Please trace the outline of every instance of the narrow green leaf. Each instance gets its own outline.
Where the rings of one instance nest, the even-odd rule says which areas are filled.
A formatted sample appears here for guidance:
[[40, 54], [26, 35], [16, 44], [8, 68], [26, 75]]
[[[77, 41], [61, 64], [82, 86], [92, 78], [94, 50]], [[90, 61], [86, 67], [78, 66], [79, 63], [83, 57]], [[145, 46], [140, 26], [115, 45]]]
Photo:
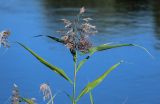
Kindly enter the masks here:
[[112, 71], [122, 63], [122, 61], [114, 65], [105, 72], [102, 74], [104, 75], [102, 75], [98, 78], [92, 82], [87, 85], [81, 92], [79, 96], [77, 97], [76, 101], [77, 101], [84, 95], [89, 92], [102, 82], [108, 75], [108, 74]]
[[[93, 54], [98, 51], [108, 50], [109, 49], [121, 47], [129, 46], [133, 46], [143, 49], [146, 53], [150, 55], [152, 59], [153, 58], [154, 60], [154, 58], [150, 52], [144, 47], [136, 44], [120, 44], [114, 45], [105, 44], [95, 47], [93, 47], [89, 49], [88, 53]], [[87, 53], [83, 53], [81, 54], [85, 54]]]
[[94, 104], [94, 101], [93, 96], [91, 91], [89, 92], [90, 100], [91, 104]]
[[78, 72], [85, 63], [91, 56], [93, 54], [91, 54], [89, 55], [78, 64], [76, 72]]
[[144, 47], [136, 44], [120, 44], [114, 45], [105, 44], [95, 47], [93, 47], [89, 49], [89, 53], [92, 54], [98, 51], [101, 51], [109, 49], [121, 47], [130, 46], [134, 46], [144, 50], [145, 52], [151, 56], [151, 58], [153, 58], [154, 60], [154, 58], [150, 52]]
[[84, 59], [78, 64], [76, 72], [78, 72], [86, 61], [91, 57], [89, 56], [88, 56]]
[[46, 36], [49, 38], [55, 41], [62, 43], [64, 43], [64, 41], [62, 39], [51, 36]]
[[47, 35], [38, 35], [33, 37], [39, 37], [44, 36], [49, 38], [57, 42], [63, 43], [65, 42], [61, 39], [53, 36]]
[[114, 48], [122, 47], [127, 46], [135, 46], [132, 44], [122, 44], [112, 45], [106, 44], [102, 44], [102, 45], [90, 48], [89, 50], [90, 51], [88, 52], [93, 54], [94, 52], [106, 50]]
[[23, 102], [27, 103], [28, 104], [35, 104], [33, 100], [25, 98], [20, 97], [20, 101]]
[[95, 47], [90, 48], [89, 51], [90, 55], [88, 56], [79, 63], [77, 67], [77, 73], [79, 71], [84, 64], [90, 57], [92, 55], [96, 52], [99, 51], [107, 50], [108, 49], [121, 47], [128, 46], [135, 46], [132, 44], [122, 44], [112, 45], [106, 44], [102, 44], [102, 45]]
[[38, 59], [36, 60], [38, 60], [47, 67], [58, 74], [71, 83], [73, 82], [70, 80], [70, 79], [63, 70], [51, 64], [46, 61], [41, 57], [35, 53], [30, 49], [24, 45], [18, 42], [17, 43], [27, 50], [29, 52], [36, 58]]

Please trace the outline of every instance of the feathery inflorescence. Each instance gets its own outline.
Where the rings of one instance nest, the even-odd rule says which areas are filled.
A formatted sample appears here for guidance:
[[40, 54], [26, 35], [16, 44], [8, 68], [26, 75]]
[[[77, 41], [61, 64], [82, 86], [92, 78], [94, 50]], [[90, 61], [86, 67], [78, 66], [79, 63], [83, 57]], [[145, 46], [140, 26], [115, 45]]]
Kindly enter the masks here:
[[11, 33], [7, 30], [3, 30], [5, 31], [1, 31], [0, 34], [0, 47], [2, 44], [3, 47], [8, 48], [9, 46], [8, 38], [10, 34]]
[[83, 6], [80, 10], [79, 14], [78, 14], [76, 19], [71, 21], [72, 20], [65, 19], [61, 19], [62, 22], [63, 20], [64, 25], [64, 29], [63, 29], [59, 31], [58, 31], [62, 36], [61, 38], [64, 42], [65, 46], [71, 50], [72, 51], [77, 51], [75, 50], [82, 52], [88, 52], [89, 48], [93, 47], [92, 46], [91, 42], [89, 40], [89, 35], [94, 34], [96, 34], [97, 33], [96, 26], [91, 25], [90, 22], [90, 21], [94, 19], [88, 18], [83, 18], [83, 14], [85, 13], [85, 9]]
[[13, 87], [11, 100], [11, 104], [19, 104], [19, 90], [17, 85], [15, 84], [14, 83]]
[[42, 83], [40, 86], [40, 91], [42, 91], [43, 95], [43, 99], [46, 100], [52, 99], [53, 95], [52, 97], [52, 93], [49, 85], [45, 83]]

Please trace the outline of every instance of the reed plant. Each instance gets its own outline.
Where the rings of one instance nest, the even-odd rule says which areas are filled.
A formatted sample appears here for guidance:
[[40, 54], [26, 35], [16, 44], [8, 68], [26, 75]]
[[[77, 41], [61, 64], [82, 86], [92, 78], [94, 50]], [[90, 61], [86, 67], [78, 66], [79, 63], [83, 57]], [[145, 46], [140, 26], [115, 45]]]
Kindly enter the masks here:
[[[64, 23], [64, 29], [58, 31], [61, 35], [61, 37], [59, 38], [53, 36], [47, 35], [39, 35], [34, 37], [42, 37], [40, 36], [46, 37], [50, 39], [66, 46], [70, 52], [73, 58], [74, 65], [73, 74], [73, 79], [72, 79], [68, 76], [64, 70], [48, 62], [37, 54], [32, 50], [23, 44], [19, 42], [16, 42], [35, 57], [38, 61], [44, 65], [49, 69], [54, 72], [68, 82], [72, 87], [72, 93], [70, 94], [65, 92], [65, 93], [70, 99], [72, 103], [73, 104], [77, 104], [82, 97], [86, 94], [89, 94], [90, 98], [91, 104], [94, 104], [93, 95], [92, 96], [92, 91], [96, 86], [100, 85], [105, 78], [122, 63], [124, 61], [120, 61], [115, 64], [108, 69], [100, 76], [91, 82], [90, 82], [83, 88], [79, 94], [77, 94], [77, 89], [76, 87], [78, 83], [76, 83], [77, 79], [77, 75], [80, 70], [85, 63], [92, 57], [94, 53], [104, 51], [108, 51], [106, 50], [122, 47], [132, 46], [136, 46], [138, 45], [130, 44], [104, 44], [97, 46], [93, 46], [90, 40], [89, 39], [90, 36], [97, 33], [98, 32], [95, 25], [91, 25], [92, 18], [86, 17], [85, 18], [84, 14], [86, 10], [83, 6], [81, 9], [80, 7], [80, 12], [77, 14], [73, 20], [63, 19], [60, 20]], [[43, 92], [44, 96], [44, 100], [45, 99], [51, 98], [49, 99], [47, 104], [53, 104], [54, 102], [54, 97], [56, 96], [52, 96], [52, 93], [50, 88], [49, 85], [44, 83], [45, 84], [42, 84], [40, 88]], [[15, 84], [14, 86], [14, 92], [13, 101], [17, 102], [11, 104], [17, 104], [20, 102], [19, 101], [28, 103], [29, 104], [35, 104], [35, 102], [31, 99], [29, 99], [18, 96], [17, 86]], [[79, 60], [79, 59], [82, 55], [86, 57], [82, 60]], [[14, 99], [17, 98], [16, 100]]]

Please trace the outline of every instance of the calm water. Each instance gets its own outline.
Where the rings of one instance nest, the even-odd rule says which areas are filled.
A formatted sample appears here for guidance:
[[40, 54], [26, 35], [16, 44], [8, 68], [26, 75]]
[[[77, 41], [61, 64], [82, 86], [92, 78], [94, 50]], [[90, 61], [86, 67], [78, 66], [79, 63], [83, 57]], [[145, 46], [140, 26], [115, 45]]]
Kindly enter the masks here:
[[[11, 42], [20, 41], [31, 48], [44, 58], [55, 65], [64, 69], [64, 70], [71, 78], [73, 75], [73, 64], [71, 56], [66, 48], [60, 44], [54, 43], [46, 38], [32, 38], [32, 36], [43, 34], [46, 35], [58, 35], [55, 31], [64, 27], [60, 23], [59, 19], [64, 18], [72, 18], [78, 11], [82, 5], [87, 7], [87, 11], [86, 16], [90, 16], [94, 19], [93, 22], [97, 27], [100, 32], [96, 35], [91, 37], [93, 44], [97, 45], [110, 42], [121, 43], [132, 43], [141, 45], [147, 48], [155, 58], [153, 59], [141, 49], [132, 47], [119, 48], [95, 54], [85, 65], [81, 71], [78, 74], [77, 88], [82, 89], [88, 82], [96, 78], [104, 72], [107, 68], [121, 60], [126, 61], [118, 69], [111, 73], [105, 81], [93, 91], [95, 99], [95, 104], [160, 104], [160, 51], [160, 4], [159, 0], [155, 0], [155, 2], [147, 0], [98, 0], [89, 1], [82, 0], [82, 2], [69, 0], [26, 0], [25, 2], [22, 0], [0, 0], [0, 30], [9, 29], [12, 33], [10, 39]], [[0, 104], [10, 104], [8, 100], [11, 94], [13, 83], [19, 84], [21, 96], [37, 98], [38, 104], [43, 104], [42, 96], [39, 90], [39, 85], [44, 82], [50, 83], [54, 93], [65, 90], [68, 92], [72, 92], [71, 86], [64, 80], [54, 73], [53, 73], [40, 63], [26, 51], [21, 47], [16, 44], [12, 44], [11, 48], [7, 50], [0, 48], [0, 100]], [[59, 94], [56, 99], [55, 104], [68, 104], [69, 100], [64, 94]], [[82, 99], [79, 104], [89, 104], [89, 98], [87, 94]], [[77, 93], [81, 93], [79, 89]]]

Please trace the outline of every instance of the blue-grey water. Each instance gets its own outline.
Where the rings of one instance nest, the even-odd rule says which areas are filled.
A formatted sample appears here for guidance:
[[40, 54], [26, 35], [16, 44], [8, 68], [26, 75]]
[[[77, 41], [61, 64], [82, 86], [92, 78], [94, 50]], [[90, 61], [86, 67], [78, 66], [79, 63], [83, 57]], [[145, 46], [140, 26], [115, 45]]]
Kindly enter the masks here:
[[[91, 36], [91, 39], [94, 45], [98, 45], [111, 42], [115, 43], [129, 43], [138, 44], [147, 48], [154, 57], [154, 60], [145, 52], [141, 49], [136, 47], [126, 47], [95, 53], [79, 72], [77, 77], [77, 96], [87, 83], [95, 79], [99, 76], [112, 65], [124, 59], [124, 63], [114, 71], [104, 80], [102, 84], [95, 88], [93, 92], [95, 104], [160, 104], [160, 50], [160, 0], [102, 0], [87, 0], [89, 1], [81, 0], [26, 0], [0, 0], [0, 30], [10, 29], [11, 33], [9, 40], [11, 43], [11, 47], [7, 50], [1, 47], [0, 52], [0, 104], [10, 104], [10, 100], [13, 84], [16, 83], [19, 87], [20, 93], [22, 96], [30, 98], [35, 97], [38, 104], [44, 104], [42, 97], [42, 94], [39, 89], [40, 84], [44, 82], [49, 83], [54, 93], [60, 92], [64, 90], [71, 93], [72, 89], [68, 82], [47, 68], [39, 62], [30, 54], [20, 46], [14, 43], [16, 41], [22, 42], [48, 61], [61, 68], [67, 73], [69, 77], [73, 78], [73, 66], [72, 57], [67, 49], [63, 46], [46, 38], [33, 38], [33, 36], [42, 34], [47, 35], [59, 36], [56, 31], [63, 28], [63, 24], [58, 20], [64, 18], [71, 18], [78, 13], [80, 6], [86, 6], [87, 10], [85, 15], [93, 18], [92, 24], [96, 25], [99, 32], [97, 35]], [[55, 104], [68, 104], [72, 102], [62, 93], [56, 95]], [[78, 104], [89, 104], [89, 96], [85, 95]]]

